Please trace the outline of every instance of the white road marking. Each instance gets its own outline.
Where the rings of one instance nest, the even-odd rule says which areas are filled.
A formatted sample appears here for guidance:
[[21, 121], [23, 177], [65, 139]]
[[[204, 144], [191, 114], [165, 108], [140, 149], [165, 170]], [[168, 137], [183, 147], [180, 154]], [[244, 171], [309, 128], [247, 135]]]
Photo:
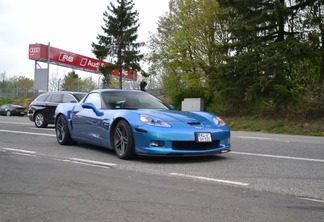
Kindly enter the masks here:
[[299, 199], [308, 200], [308, 201], [317, 202], [324, 203], [324, 200], [316, 199], [309, 198], [299, 197]]
[[2, 148], [2, 150], [13, 151], [14, 152], [28, 154], [36, 154], [36, 152], [32, 151], [18, 149], [10, 148]]
[[37, 133], [27, 132], [19, 131], [5, 130], [1, 130], [0, 128], [0, 132], [13, 133], [20, 134], [35, 135], [46, 136], [55, 137], [56, 135], [51, 134]]
[[[64, 159], [47, 156], [50, 158], [61, 161], [68, 162], [76, 163], [81, 164], [92, 166], [108, 168], [109, 167], [116, 166], [117, 164], [110, 163], [104, 162], [94, 161], [85, 159], [73, 158]], [[1, 151], [10, 151], [14, 153], [14, 154], [30, 156], [36, 156], [37, 154], [36, 152], [32, 151], [19, 149], [9, 148], [0, 148]]]
[[255, 156], [264, 157], [277, 158], [284, 159], [295, 160], [299, 160], [315, 162], [323, 162], [324, 164], [324, 160], [322, 159], [303, 158], [297, 157], [283, 156], [277, 155], [261, 154], [253, 153], [249, 153], [241, 152], [231, 151], [230, 154], [237, 154], [242, 155]]
[[104, 162], [94, 161], [85, 159], [73, 158], [68, 159], [75, 162], [78, 162], [90, 164], [95, 165], [106, 166], [110, 167], [112, 166], [116, 166], [117, 164], [110, 163]]
[[17, 152], [13, 152], [11, 153], [24, 156], [35, 157], [38, 155], [34, 154], [23, 153]]
[[15, 122], [1, 121], [0, 122], [1, 123], [11, 124], [22, 125], [29, 125], [32, 123]]
[[170, 175], [175, 176], [188, 178], [193, 179], [197, 179], [202, 180], [215, 182], [229, 184], [237, 185], [242, 186], [248, 186], [249, 184], [250, 183], [246, 183], [233, 181], [219, 179], [204, 177], [200, 176], [196, 176], [184, 174], [176, 173], [170, 173]]
[[82, 165], [94, 167], [103, 168], [107, 169], [112, 167], [111, 166], [107, 166], [92, 164], [84, 162], [77, 161], [73, 161], [69, 159], [56, 159], [57, 161], [61, 161], [70, 163]]
[[30, 127], [28, 128], [34, 130], [47, 131], [55, 131], [55, 128], [40, 128], [34, 127]]
[[271, 138], [265, 137], [259, 137], [245, 136], [231, 136], [235, 138], [247, 139], [251, 139], [264, 140], [271, 140]]

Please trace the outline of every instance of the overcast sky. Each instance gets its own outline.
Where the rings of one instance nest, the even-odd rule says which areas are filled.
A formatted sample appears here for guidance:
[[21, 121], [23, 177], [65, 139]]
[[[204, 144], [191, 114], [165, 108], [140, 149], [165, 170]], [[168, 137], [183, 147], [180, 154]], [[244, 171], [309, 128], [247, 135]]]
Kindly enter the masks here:
[[[6, 73], [7, 78], [14, 76], [25, 76], [34, 80], [34, 61], [28, 59], [28, 48], [29, 44], [38, 43], [47, 45], [49, 42], [51, 46], [82, 55], [95, 58], [94, 54], [91, 51], [91, 42], [97, 42], [96, 37], [98, 33], [102, 33], [101, 25], [104, 25], [103, 18], [103, 13], [112, 0], [95, 0], [91, 1], [71, 0], [0, 0], [0, 73]], [[139, 41], [147, 41], [150, 32], [155, 33], [156, 31], [158, 18], [168, 11], [168, 4], [169, 0], [132, 0], [135, 4], [135, 8], [139, 13], [139, 20], [140, 26], [138, 34], [139, 36]], [[53, 65], [50, 65], [50, 73], [57, 72], [63, 76], [70, 70]], [[40, 63], [45, 69], [46, 63]], [[83, 77], [81, 72], [80, 76]]]

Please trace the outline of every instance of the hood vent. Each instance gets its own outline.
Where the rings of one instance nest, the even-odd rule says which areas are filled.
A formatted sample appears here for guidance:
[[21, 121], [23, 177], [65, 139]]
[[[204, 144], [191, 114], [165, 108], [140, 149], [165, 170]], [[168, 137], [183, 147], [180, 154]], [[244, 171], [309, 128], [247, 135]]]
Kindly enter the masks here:
[[195, 121], [197, 122], [188, 122], [189, 125], [201, 125], [201, 122]]

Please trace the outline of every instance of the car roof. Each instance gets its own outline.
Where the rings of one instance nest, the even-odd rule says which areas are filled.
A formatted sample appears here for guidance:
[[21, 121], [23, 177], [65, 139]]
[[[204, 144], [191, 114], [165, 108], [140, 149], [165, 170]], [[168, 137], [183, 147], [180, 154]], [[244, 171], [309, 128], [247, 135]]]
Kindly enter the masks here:
[[140, 92], [144, 92], [140, 90], [134, 90], [118, 89], [97, 89], [95, 90], [90, 91], [93, 92], [135, 92], [133, 91]]
[[78, 93], [79, 94], [86, 94], [86, 92], [71, 91], [53, 91], [49, 92], [41, 93], [43, 94], [52, 94], [61, 93], [74, 94]]

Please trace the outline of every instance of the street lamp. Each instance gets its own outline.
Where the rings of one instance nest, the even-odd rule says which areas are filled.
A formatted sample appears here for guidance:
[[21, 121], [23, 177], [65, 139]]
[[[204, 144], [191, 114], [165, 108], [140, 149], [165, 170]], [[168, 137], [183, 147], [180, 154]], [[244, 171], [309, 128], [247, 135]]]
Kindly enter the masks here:
[[98, 89], [100, 89], [100, 84], [101, 86], [100, 82], [102, 77], [101, 75], [98, 79]]
[[61, 78], [59, 78], [57, 87], [57, 91], [60, 91], [60, 84]]

